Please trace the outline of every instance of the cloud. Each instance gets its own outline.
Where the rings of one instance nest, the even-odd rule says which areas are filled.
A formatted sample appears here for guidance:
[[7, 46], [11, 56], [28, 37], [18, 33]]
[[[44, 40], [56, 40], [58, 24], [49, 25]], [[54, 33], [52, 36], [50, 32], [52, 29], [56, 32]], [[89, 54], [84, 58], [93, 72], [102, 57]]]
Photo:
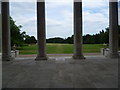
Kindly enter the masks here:
[[53, 0], [49, 1], [51, 0], [46, 0], [46, 7], [48, 8], [52, 8], [65, 7], [70, 7], [71, 5], [72, 4], [73, 4], [72, 0], [55, 0], [51, 1]]
[[118, 20], [120, 26], [120, 2], [119, 0], [118, 7]]
[[89, 22], [89, 23], [98, 22], [106, 22], [108, 19], [101, 13], [91, 13], [88, 11], [86, 11], [86, 13], [85, 11], [83, 15], [85, 19], [83, 20], [86, 22], [90, 21]]
[[65, 36], [69, 36], [73, 34], [73, 29], [72, 31], [73, 27], [73, 26], [72, 22], [73, 24], [72, 19], [72, 12], [66, 11], [68, 10], [63, 10], [62, 14], [63, 16], [64, 17], [60, 19], [62, 20], [58, 19], [60, 20], [56, 19], [52, 19], [48, 18], [47, 21], [47, 35], [48, 39], [50, 37], [55, 37], [59, 36], [65, 38]]
[[[57, 37], [59, 36], [64, 38], [72, 35], [73, 33], [73, 4], [72, 0], [69, 3], [68, 0], [65, 2], [46, 2], [46, 33], [47, 38], [54, 37], [56, 36]], [[108, 25], [108, 4], [107, 2], [103, 2], [103, 0], [100, 0], [96, 2], [83, 2], [83, 34], [88, 34], [86, 33], [92, 34], [98, 32], [103, 29], [107, 27]], [[22, 31], [26, 31], [28, 35], [34, 35], [36, 37], [37, 32], [36, 19], [36, 5], [33, 1], [33, 3], [11, 3], [11, 15], [16, 22], [18, 26], [20, 23], [23, 26]]]
[[107, 7], [108, 3], [108, 0], [83, 0], [83, 8], [94, 9], [95, 7], [95, 9], [99, 8], [103, 8]]
[[[36, 2], [38, 0], [8, 0], [11, 2], [21, 2], [19, 3], [24, 2], [29, 2], [27, 3], [32, 2]], [[7, 0], [2, 0], [5, 1], [9, 1]]]
[[36, 14], [36, 3], [32, 2], [33, 3], [29, 2], [25, 3], [26, 2], [11, 2], [10, 5], [10, 11], [11, 15], [18, 16], [22, 15], [23, 16], [31, 17], [31, 16]]
[[109, 23], [108, 17], [103, 13], [105, 12], [101, 13], [99, 12], [93, 13], [89, 11], [85, 11], [83, 14], [83, 34], [93, 34], [97, 33], [101, 30], [107, 27], [108, 27], [108, 21]]
[[11, 2], [10, 5], [10, 14], [14, 20], [15, 20], [17, 25], [22, 25], [23, 27], [22, 26], [21, 31], [25, 31], [28, 33], [26, 34], [33, 35], [36, 37], [36, 30], [37, 32], [36, 27], [36, 19], [37, 21], [36, 14], [36, 4], [33, 2], [26, 2], [28, 3], [22, 2]]
[[[65, 7], [71, 7], [71, 5], [73, 5], [74, 0], [46, 0], [46, 7], [48, 8], [52, 8]], [[109, 0], [84, 0], [82, 1], [83, 5], [83, 8], [87, 8], [91, 9], [96, 8], [101, 8], [106, 7], [106, 4], [108, 4]]]

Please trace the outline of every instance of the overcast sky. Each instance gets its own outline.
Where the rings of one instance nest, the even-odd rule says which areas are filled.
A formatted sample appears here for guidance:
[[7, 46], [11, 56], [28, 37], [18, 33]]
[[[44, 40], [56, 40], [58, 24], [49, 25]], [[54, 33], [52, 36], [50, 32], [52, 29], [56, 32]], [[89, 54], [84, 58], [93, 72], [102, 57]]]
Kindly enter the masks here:
[[[72, 35], [73, 33], [73, 4], [72, 0], [66, 0], [66, 3], [65, 0], [61, 2], [48, 2], [48, 0], [46, 0], [46, 36], [47, 38], [56, 37], [60, 37], [65, 38]], [[93, 34], [97, 33], [101, 30], [106, 28], [107, 27], [108, 27], [109, 22], [108, 9], [109, 11], [108, 5], [109, 5], [107, 0], [84, 0], [83, 3], [83, 34]], [[21, 30], [24, 31], [26, 31], [29, 35], [37, 37], [37, 32], [36, 19], [36, 3], [34, 2], [11, 2], [10, 5], [10, 13], [12, 17], [16, 22], [17, 25], [21, 25], [23, 26]], [[119, 4], [119, 9], [120, 7], [120, 2]], [[120, 13], [120, 8], [119, 11]], [[120, 17], [119, 19], [120, 22]], [[120, 16], [120, 14], [118, 15]], [[90, 2], [91, 1], [93, 2]]]

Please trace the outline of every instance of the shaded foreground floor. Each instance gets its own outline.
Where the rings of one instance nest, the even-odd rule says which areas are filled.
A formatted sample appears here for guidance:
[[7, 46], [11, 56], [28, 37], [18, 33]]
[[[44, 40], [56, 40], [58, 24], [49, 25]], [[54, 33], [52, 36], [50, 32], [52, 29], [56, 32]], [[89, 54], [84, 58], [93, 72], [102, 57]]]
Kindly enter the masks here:
[[95, 57], [89, 56], [87, 56], [85, 60], [74, 60], [69, 57], [52, 57], [48, 59], [50, 60], [44, 61], [36, 61], [35, 62], [34, 57], [24, 58], [20, 57], [15, 59], [14, 61], [8, 62], [3, 62], [3, 73], [2, 77], [3, 81], [3, 88], [117, 88], [118, 86], [118, 59], [108, 59], [104, 57], [100, 56]]

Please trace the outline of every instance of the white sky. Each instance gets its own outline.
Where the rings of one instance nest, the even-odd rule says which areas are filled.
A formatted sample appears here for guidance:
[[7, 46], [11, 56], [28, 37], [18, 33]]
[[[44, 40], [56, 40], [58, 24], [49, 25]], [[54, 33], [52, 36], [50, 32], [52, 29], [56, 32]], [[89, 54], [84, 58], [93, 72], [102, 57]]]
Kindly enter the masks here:
[[[47, 38], [56, 37], [61, 37], [65, 38], [72, 35], [73, 33], [73, 4], [72, 0], [68, 0], [60, 2], [48, 2], [48, 0], [46, 0], [46, 36]], [[106, 28], [107, 27], [108, 27], [109, 22], [109, 18], [108, 14], [109, 10], [108, 5], [109, 5], [107, 0], [99, 0], [95, 1], [95, 0], [92, 2], [87, 1], [89, 0], [84, 0], [83, 3], [83, 34], [93, 34], [97, 33], [101, 30]], [[17, 25], [21, 25], [23, 26], [22, 31], [26, 31], [28, 33], [26, 34], [32, 35], [36, 37], [37, 37], [36, 14], [36, 3], [34, 2], [11, 2], [10, 5], [10, 13], [12, 17], [16, 22]], [[119, 10], [120, 12], [120, 9]], [[120, 19], [119, 20], [120, 22]]]

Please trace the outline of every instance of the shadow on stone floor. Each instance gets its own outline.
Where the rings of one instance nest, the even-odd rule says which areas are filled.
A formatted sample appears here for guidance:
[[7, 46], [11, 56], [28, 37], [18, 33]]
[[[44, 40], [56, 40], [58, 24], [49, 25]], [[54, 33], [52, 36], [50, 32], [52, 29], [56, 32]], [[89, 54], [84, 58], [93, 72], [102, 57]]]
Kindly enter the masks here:
[[45, 61], [35, 61], [34, 58], [36, 57], [26, 58], [17, 58], [13, 61], [7, 62], [3, 62], [3, 84], [3, 88], [117, 88], [118, 86], [118, 59], [108, 59], [104, 57], [100, 56], [99, 57], [91, 56], [87, 56], [85, 60], [74, 60], [70, 57], [50, 57], [49, 60]]

